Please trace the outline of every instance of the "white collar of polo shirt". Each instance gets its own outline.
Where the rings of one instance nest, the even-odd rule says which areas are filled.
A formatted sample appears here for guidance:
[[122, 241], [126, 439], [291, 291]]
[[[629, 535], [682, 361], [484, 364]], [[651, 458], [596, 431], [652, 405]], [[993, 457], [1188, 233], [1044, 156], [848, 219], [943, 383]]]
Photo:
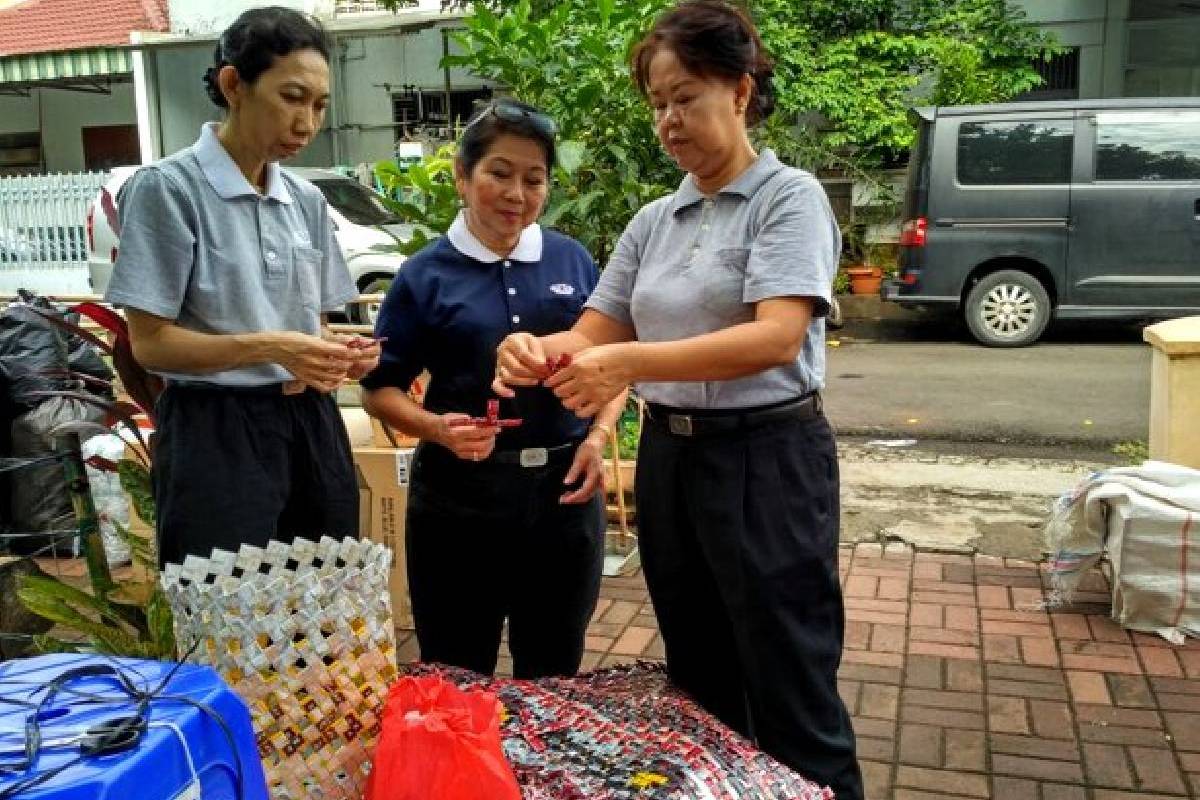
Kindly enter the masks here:
[[539, 224], [535, 222], [523, 229], [517, 244], [513, 251], [506, 257], [498, 255], [485, 246], [470, 230], [465, 219], [465, 210], [460, 210], [446, 234], [450, 242], [461, 254], [485, 263], [493, 263], [505, 260], [512, 260], [526, 262], [536, 262], [541, 259], [543, 248], [543, 234]]
[[[194, 147], [195, 156], [204, 175], [217, 194], [226, 200], [249, 195], [258, 196], [259, 192], [253, 187], [217, 137], [217, 123], [206, 123], [202, 128], [200, 138]], [[264, 169], [266, 188], [265, 196], [285, 204], [292, 204], [292, 197], [282, 178], [280, 165], [276, 162], [268, 162]]]

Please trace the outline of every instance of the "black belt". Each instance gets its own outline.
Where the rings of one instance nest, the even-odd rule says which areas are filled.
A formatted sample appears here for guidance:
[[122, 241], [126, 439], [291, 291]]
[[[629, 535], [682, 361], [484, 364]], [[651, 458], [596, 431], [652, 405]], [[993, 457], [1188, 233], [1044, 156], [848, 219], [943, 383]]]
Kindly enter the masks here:
[[646, 419], [658, 427], [674, 435], [687, 437], [736, 431], [785, 420], [806, 420], [822, 415], [823, 405], [820, 393], [812, 392], [798, 399], [752, 409], [680, 409], [653, 403], [646, 403]]
[[571, 442], [557, 446], [540, 448], [539, 447], [514, 450], [494, 451], [484, 462], [514, 465], [518, 465], [529, 468], [540, 467], [559, 460], [572, 454], [578, 446], [579, 442]]

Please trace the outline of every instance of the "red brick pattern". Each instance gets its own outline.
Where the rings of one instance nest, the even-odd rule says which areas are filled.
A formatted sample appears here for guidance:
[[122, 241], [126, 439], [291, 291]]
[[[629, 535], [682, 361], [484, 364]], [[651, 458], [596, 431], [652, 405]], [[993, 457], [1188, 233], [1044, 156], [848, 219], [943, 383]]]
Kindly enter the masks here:
[[[853, 716], [868, 800], [1155, 800], [1200, 795], [1200, 640], [1177, 648], [1156, 637], [1127, 632], [1108, 619], [1108, 586], [1100, 572], [1087, 576], [1075, 607], [1050, 613], [1040, 608], [1046, 574], [1038, 564], [995, 557], [916, 553], [901, 545], [860, 544], [840, 550], [840, 568], [846, 604], [846, 641], [838, 688]], [[584, 669], [641, 658], [660, 659], [665, 655], [641, 575], [606, 580], [588, 635]], [[401, 657], [415, 656], [415, 642], [401, 641]]]

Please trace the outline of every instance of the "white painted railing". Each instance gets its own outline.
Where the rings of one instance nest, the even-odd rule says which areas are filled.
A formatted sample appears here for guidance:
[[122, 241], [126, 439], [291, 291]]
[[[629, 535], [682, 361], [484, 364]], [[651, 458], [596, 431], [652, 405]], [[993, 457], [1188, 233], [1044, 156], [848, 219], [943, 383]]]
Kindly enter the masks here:
[[105, 172], [44, 175], [0, 178], [0, 292], [12, 292], [20, 288], [28, 288], [42, 294], [81, 294], [89, 292], [87, 265], [86, 215], [89, 206], [108, 178]]

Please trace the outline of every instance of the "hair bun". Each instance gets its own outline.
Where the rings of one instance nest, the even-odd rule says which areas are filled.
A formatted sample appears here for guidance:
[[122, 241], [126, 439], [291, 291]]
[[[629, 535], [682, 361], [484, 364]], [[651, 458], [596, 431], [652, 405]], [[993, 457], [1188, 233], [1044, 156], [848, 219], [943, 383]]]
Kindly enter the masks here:
[[220, 108], [228, 108], [228, 103], [221, 90], [218, 83], [218, 67], [213, 66], [206, 69], [202, 79], [205, 87], [206, 93], [212, 102]]

